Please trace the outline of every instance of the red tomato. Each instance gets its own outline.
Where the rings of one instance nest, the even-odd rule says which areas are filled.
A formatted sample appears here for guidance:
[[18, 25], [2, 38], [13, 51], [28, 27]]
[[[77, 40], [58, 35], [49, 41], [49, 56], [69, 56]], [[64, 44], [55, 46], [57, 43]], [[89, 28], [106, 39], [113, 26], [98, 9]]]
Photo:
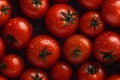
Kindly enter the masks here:
[[92, 37], [94, 37], [100, 34], [103, 30], [105, 26], [105, 25], [102, 19], [100, 14], [98, 12], [94, 11], [90, 11], [85, 13], [80, 17], [79, 23], [79, 27], [81, 32], [86, 35]]
[[54, 2], [61, 3], [69, 2], [69, 0], [53, 0]]
[[115, 74], [113, 75], [112, 75], [108, 78], [106, 79], [109, 80], [120, 80], [120, 74]]
[[94, 52], [94, 57], [99, 61], [103, 63], [107, 63], [107, 64], [118, 61], [119, 59], [120, 61], [120, 36], [118, 34], [111, 31], [107, 31], [105, 32], [104, 32], [95, 39], [94, 44], [93, 50]]
[[106, 76], [104, 68], [98, 63], [96, 62], [90, 61], [88, 62], [87, 62], [81, 65], [78, 71], [78, 80], [105, 80], [105, 74]]
[[59, 45], [56, 40], [55, 41], [52, 37], [45, 35], [40, 35], [32, 39], [28, 46], [27, 51], [27, 55], [26, 53], [27, 59], [28, 59], [30, 63], [39, 68], [47, 68], [51, 67], [55, 62], [56, 64], [56, 62], [58, 59], [60, 55], [60, 49]]
[[48, 78], [45, 72], [41, 70], [35, 69], [29, 69], [25, 71], [24, 71], [20, 78], [20, 80], [48, 80]]
[[11, 11], [12, 9], [11, 4], [7, 1], [9, 0], [0, 0], [0, 26], [1, 26], [6, 23], [9, 19], [11, 15]]
[[46, 16], [46, 26], [48, 31], [52, 34], [60, 38], [64, 38], [67, 37], [75, 32], [78, 26], [78, 16], [76, 11], [70, 6], [66, 4], [56, 4], [52, 6], [49, 10]]
[[77, 64], [81, 63], [85, 61], [90, 57], [92, 49], [92, 44], [90, 40], [86, 37], [80, 34], [76, 34], [71, 36], [67, 39], [66, 39], [63, 45], [62, 50], [63, 55], [67, 61], [68, 60], [70, 63]]
[[1, 75], [0, 76], [0, 80], [9, 80], [7, 78]]
[[5, 51], [5, 44], [2, 38], [0, 36], [0, 58], [4, 55]]
[[20, 6], [23, 13], [27, 16], [31, 18], [39, 18], [43, 17], [46, 13], [48, 9], [48, 0], [20, 0]]
[[56, 63], [51, 70], [50, 75], [51, 73], [51, 80], [70, 80], [70, 79], [72, 75], [72, 69], [70, 65], [65, 62], [61, 61], [61, 62]]
[[95, 10], [99, 8], [104, 0], [78, 0], [81, 6], [82, 6], [87, 9], [91, 10]]
[[116, 27], [120, 27], [120, 0], [105, 0], [102, 7], [102, 11], [103, 19], [105, 19], [106, 22], [110, 25]]
[[11, 19], [6, 25], [4, 28], [3, 32], [3, 36], [7, 44], [11, 47], [15, 49], [21, 49], [25, 47], [26, 47], [27, 43], [30, 41], [32, 34], [32, 27], [30, 23], [26, 20], [25, 19], [20, 17], [16, 17], [16, 18]]
[[15, 78], [19, 76], [23, 70], [24, 68], [24, 63], [22, 59], [22, 58], [17, 55], [13, 54], [8, 54], [10, 55], [5, 55], [0, 61], [0, 71], [6, 76], [10, 78]]

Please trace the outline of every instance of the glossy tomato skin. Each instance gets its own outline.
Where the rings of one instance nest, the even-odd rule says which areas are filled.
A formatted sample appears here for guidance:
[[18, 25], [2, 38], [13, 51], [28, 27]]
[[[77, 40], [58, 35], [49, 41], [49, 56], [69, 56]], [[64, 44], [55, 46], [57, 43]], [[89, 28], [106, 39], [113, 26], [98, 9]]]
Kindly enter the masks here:
[[40, 35], [38, 36], [37, 36], [31, 40], [27, 48], [27, 52], [26, 54], [27, 58], [31, 64], [39, 68], [48, 68], [52, 66], [54, 64], [55, 64], [58, 59], [60, 55], [60, 47], [57, 41], [51, 37], [47, 35]]
[[[33, 77], [37, 78], [39, 80], [41, 79], [39, 78], [43, 78], [41, 80], [48, 80], [47, 74], [43, 71], [38, 69], [32, 68], [31, 69], [25, 70], [22, 74], [20, 78], [20, 80], [33, 80], [34, 78]], [[37, 76], [38, 74], [38, 77]]]
[[52, 6], [49, 10], [46, 16], [46, 21], [45, 19], [46, 25], [46, 27], [49, 32], [55, 36], [59, 37], [60, 38], [65, 38], [69, 36], [75, 32], [78, 26], [78, 15], [74, 9], [70, 6], [66, 4], [56, 4]]
[[94, 37], [100, 34], [104, 29], [105, 25], [103, 20], [101, 16], [98, 12], [94, 11], [90, 11], [85, 13], [80, 17], [79, 23], [79, 27], [81, 32], [86, 35], [90, 37]]
[[37, 0], [20, 0], [20, 6], [23, 13], [30, 18], [34, 18], [34, 19], [43, 17], [46, 13], [48, 9], [48, 0], [38, 0], [39, 2], [38, 4], [37, 1], [35, 5], [35, 1]]
[[[87, 62], [82, 64], [79, 69], [78, 72], [78, 80], [105, 80], [105, 78], [106, 74], [104, 69], [99, 63], [92, 61], [93, 62], [89, 61]], [[95, 69], [95, 72], [92, 72], [92, 68]], [[93, 69], [93, 71], [94, 71], [94, 70]]]
[[69, 2], [69, 0], [53, 0], [54, 2], [61, 3]]
[[0, 59], [5, 53], [5, 44], [4, 40], [0, 37]]
[[119, 19], [120, 15], [120, 11], [119, 13], [120, 7], [120, 3], [119, 5], [120, 1], [120, 0], [105, 0], [103, 4], [101, 12], [102, 12], [103, 19], [110, 25], [114, 27], [120, 27], [120, 17]]
[[11, 15], [12, 9], [11, 5], [8, 0], [0, 0], [0, 26], [1, 26], [6, 23], [9, 19]]
[[10, 19], [6, 25], [3, 30], [3, 36], [5, 40], [5, 41], [11, 48], [16, 49], [21, 49], [25, 47], [26, 47], [26, 46], [30, 40], [32, 36], [32, 32], [33, 30], [31, 24], [25, 19], [20, 17], [17, 17]]
[[118, 74], [113, 74], [115, 75], [111, 75], [111, 76], [106, 79], [108, 80], [120, 80], [120, 75]]
[[93, 50], [94, 54], [94, 57], [99, 61], [106, 64], [107, 62], [107, 64], [118, 61], [119, 59], [120, 61], [120, 38], [118, 34], [114, 32], [110, 31], [105, 31], [107, 32], [104, 32], [97, 37], [94, 42]]
[[51, 80], [70, 80], [72, 75], [72, 70], [71, 66], [67, 63], [63, 61], [61, 61], [57, 63], [52, 67], [50, 74], [51, 74]]
[[78, 64], [82, 63], [88, 59], [91, 55], [92, 48], [92, 44], [90, 40], [86, 37], [80, 34], [75, 34], [71, 36], [66, 39], [62, 47], [62, 51], [63, 55], [67, 61], [68, 61], [73, 64]]
[[0, 80], [9, 80], [7, 78], [2, 75], [0, 75]]
[[104, 0], [78, 0], [80, 4], [80, 5], [89, 10], [95, 10], [99, 8]]
[[2, 73], [3, 74], [9, 78], [15, 78], [19, 76], [20, 76], [20, 75], [22, 72], [24, 68], [24, 63], [22, 59], [22, 58], [15, 54], [7, 54], [9, 55], [5, 55], [0, 61], [0, 70]]

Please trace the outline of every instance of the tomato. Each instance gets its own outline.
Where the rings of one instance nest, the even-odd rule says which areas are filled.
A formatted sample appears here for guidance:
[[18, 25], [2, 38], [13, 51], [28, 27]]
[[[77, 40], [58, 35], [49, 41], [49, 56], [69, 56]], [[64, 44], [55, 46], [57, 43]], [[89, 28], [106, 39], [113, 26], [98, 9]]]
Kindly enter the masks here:
[[79, 27], [81, 32], [86, 35], [92, 37], [94, 37], [100, 34], [103, 30], [105, 26], [105, 25], [102, 19], [100, 14], [98, 12], [94, 11], [90, 11], [85, 13], [80, 17], [79, 23]]
[[22, 58], [15, 54], [7, 54], [9, 55], [5, 55], [0, 61], [0, 71], [6, 76], [10, 78], [15, 78], [19, 76], [22, 72], [24, 68], [24, 63], [22, 59]]
[[5, 51], [5, 44], [2, 38], [0, 36], [0, 58], [4, 55]]
[[105, 21], [110, 25], [114, 27], [120, 27], [120, 3], [119, 5], [120, 1], [120, 0], [105, 0], [103, 4], [101, 12], [102, 12], [102, 15]]
[[20, 17], [16, 17], [11, 19], [10, 18], [10, 22], [9, 20], [8, 22], [4, 28], [3, 32], [3, 36], [5, 40], [5, 41], [8, 45], [9, 46], [15, 49], [21, 49], [25, 47], [26, 47], [26, 46], [30, 40], [32, 35], [32, 27], [30, 23], [25, 19]]
[[54, 2], [61, 3], [69, 2], [69, 0], [53, 0]]
[[52, 6], [49, 10], [46, 16], [46, 22], [45, 20], [46, 24], [46, 27], [49, 32], [55, 36], [59, 37], [60, 38], [65, 38], [74, 33], [76, 30], [78, 26], [78, 15], [76, 11], [70, 6], [66, 4], [56, 4]]
[[86, 37], [80, 34], [75, 34], [66, 39], [63, 45], [62, 50], [63, 55], [67, 61], [69, 61], [71, 63], [75, 64], [79, 64], [87, 60], [91, 55], [92, 48], [92, 44], [90, 40]]
[[20, 78], [20, 80], [48, 80], [48, 79], [47, 75], [44, 71], [32, 68], [32, 69], [25, 70], [22, 74]]
[[115, 62], [119, 60], [120, 60], [120, 36], [116, 33], [111, 31], [107, 31], [105, 32], [104, 32], [97, 37], [94, 42], [93, 53], [94, 51], [94, 57], [99, 61], [103, 63], [107, 63], [107, 64]]
[[72, 75], [72, 69], [70, 65], [63, 61], [61, 61], [57, 63], [52, 67], [50, 74], [51, 74], [51, 80], [70, 80]]
[[55, 62], [56, 64], [56, 62], [58, 59], [60, 55], [60, 47], [57, 41], [51, 37], [46, 35], [41, 35], [37, 36], [31, 40], [27, 48], [27, 52], [26, 55], [29, 62], [33, 65], [39, 68], [47, 68], [51, 67]]
[[0, 80], [7, 80], [7, 78], [1, 75], [0, 76]]
[[12, 9], [11, 5], [8, 0], [0, 0], [0, 26], [1, 26], [6, 23], [9, 19], [11, 15]]
[[46, 13], [48, 9], [48, 0], [20, 0], [20, 6], [23, 13], [27, 16], [31, 18], [39, 18], [43, 17]]
[[116, 74], [112, 75], [108, 78], [106, 79], [109, 80], [120, 80], [120, 75], [119, 74]]
[[80, 5], [89, 10], [95, 10], [99, 8], [104, 0], [78, 0], [80, 4]]
[[93, 61], [89, 61], [87, 62], [82, 64], [79, 69], [78, 72], [78, 80], [105, 80], [105, 76], [106, 74], [104, 68], [98, 63]]

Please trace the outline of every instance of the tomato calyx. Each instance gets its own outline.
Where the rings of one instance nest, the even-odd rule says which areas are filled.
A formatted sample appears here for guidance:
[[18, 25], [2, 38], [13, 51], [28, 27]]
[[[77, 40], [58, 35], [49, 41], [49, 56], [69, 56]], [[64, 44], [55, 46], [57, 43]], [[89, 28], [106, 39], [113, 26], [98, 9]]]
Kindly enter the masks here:
[[114, 51], [113, 50], [109, 52], [100, 52], [98, 53], [103, 54], [103, 60], [105, 60], [111, 63], [112, 62], [114, 61], [114, 57], [115, 57], [113, 54]]
[[10, 10], [10, 8], [9, 7], [5, 7], [3, 4], [1, 9], [2, 15], [7, 15], [8, 14], [8, 10]]
[[0, 63], [0, 67], [1, 69], [5, 69], [6, 68], [6, 64], [4, 63]]
[[81, 52], [78, 48], [76, 48], [73, 50], [73, 54], [75, 58], [81, 55], [82, 54], [82, 50]]
[[71, 13], [69, 8], [67, 12], [68, 13], [62, 12], [61, 13], [64, 17], [61, 19], [66, 22], [65, 25], [68, 25], [70, 23], [74, 23], [74, 22], [77, 18], [72, 17], [76, 14], [79, 14], [76, 12]]
[[93, 17], [91, 21], [91, 25], [90, 23], [91, 27], [92, 27], [96, 29], [97, 29], [97, 26], [102, 23], [98, 21], [98, 17], [94, 16]]
[[6, 40], [7, 40], [9, 45], [11, 45], [15, 42], [16, 43], [18, 43], [16, 39], [11, 35], [8, 34], [6, 38]]
[[35, 4], [35, 8], [38, 9], [38, 6], [42, 4], [41, 0], [32, 0], [32, 3]]
[[97, 71], [98, 66], [96, 65], [90, 65], [92, 64], [88, 65], [88, 67], [86, 71], [88, 74], [92, 74], [92, 75], [96, 73]]
[[45, 77], [43, 76], [39, 78], [38, 73], [38, 71], [36, 71], [36, 75], [34, 76], [30, 76], [34, 79], [32, 80], [41, 80]]
[[45, 47], [41, 53], [40, 51], [39, 57], [43, 59], [44, 63], [46, 63], [46, 58], [47, 56], [53, 54], [51, 52], [47, 52], [46, 47]]

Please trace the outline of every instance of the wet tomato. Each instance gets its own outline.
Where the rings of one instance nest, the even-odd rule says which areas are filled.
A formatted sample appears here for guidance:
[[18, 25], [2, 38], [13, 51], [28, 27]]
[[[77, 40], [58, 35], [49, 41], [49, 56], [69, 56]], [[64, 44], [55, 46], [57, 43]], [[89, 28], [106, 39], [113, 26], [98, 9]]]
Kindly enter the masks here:
[[46, 35], [41, 35], [37, 36], [31, 40], [27, 48], [27, 52], [26, 54], [27, 58], [31, 64], [39, 68], [48, 68], [52, 66], [52, 65], [56, 63], [56, 62], [59, 58], [60, 54], [60, 47], [57, 41], [51, 37]]
[[5, 40], [5, 42], [6, 42], [9, 47], [10, 45], [10, 48], [16, 49], [20, 49], [25, 48], [28, 43], [30, 40], [32, 36], [32, 30], [33, 32], [31, 24], [25, 19], [20, 17], [16, 17], [11, 19], [10, 19], [6, 25], [3, 30], [3, 36]]
[[94, 56], [97, 60], [103, 63], [107, 64], [115, 62], [119, 60], [120, 60], [120, 36], [116, 33], [111, 31], [107, 31], [105, 32], [104, 32], [101, 34], [95, 39], [93, 48]]
[[65, 38], [74, 33], [76, 30], [78, 26], [78, 15], [76, 11], [70, 6], [66, 4], [56, 4], [52, 6], [49, 10], [46, 16], [46, 22], [45, 20], [46, 24], [46, 27], [49, 32], [54, 35], [60, 38]]
[[72, 76], [72, 70], [71, 66], [67, 63], [63, 61], [56, 63], [52, 68], [50, 73], [51, 75], [51, 80], [70, 80]]
[[90, 40], [86, 37], [80, 34], [75, 34], [66, 39], [63, 45], [62, 50], [63, 55], [65, 58], [67, 60], [71, 63], [75, 64], [79, 64], [87, 60], [91, 55], [92, 48], [92, 44]]
[[41, 70], [32, 68], [32, 69], [25, 70], [22, 74], [20, 78], [20, 80], [48, 80], [47, 74], [45, 72]]

